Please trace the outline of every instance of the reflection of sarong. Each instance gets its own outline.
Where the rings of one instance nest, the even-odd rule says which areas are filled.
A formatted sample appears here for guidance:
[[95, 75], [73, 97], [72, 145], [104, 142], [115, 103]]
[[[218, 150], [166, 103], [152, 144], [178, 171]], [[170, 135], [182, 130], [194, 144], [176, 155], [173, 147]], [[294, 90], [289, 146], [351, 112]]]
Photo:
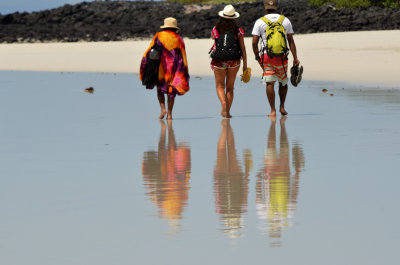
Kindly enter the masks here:
[[153, 151], [145, 152], [145, 153], [142, 165], [142, 172], [150, 199], [159, 207], [161, 217], [170, 220], [181, 219], [184, 207], [187, 203], [188, 197], [191, 164], [190, 159], [190, 149], [185, 146], [179, 146], [177, 150], [161, 149], [158, 153]]

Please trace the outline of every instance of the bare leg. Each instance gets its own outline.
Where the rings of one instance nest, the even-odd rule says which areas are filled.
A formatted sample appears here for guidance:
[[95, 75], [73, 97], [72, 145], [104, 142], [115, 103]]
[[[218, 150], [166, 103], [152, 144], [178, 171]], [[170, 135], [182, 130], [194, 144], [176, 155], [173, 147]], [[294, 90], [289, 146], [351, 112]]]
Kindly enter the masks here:
[[168, 120], [167, 118], [168, 137], [168, 150], [176, 150], [177, 148], [176, 139], [175, 141], [175, 136], [172, 124], [172, 120]]
[[236, 78], [237, 73], [240, 67], [239, 66], [234, 68], [229, 68], [227, 69], [226, 88], [226, 96], [227, 100], [226, 109], [226, 116], [227, 118], [231, 118], [230, 111], [232, 104], [234, 96], [234, 85]]
[[285, 109], [285, 103], [286, 97], [288, 90], [288, 86], [287, 84], [283, 86], [280, 82], [279, 84], [279, 88], [280, 106], [280, 112], [282, 115], [286, 115], [288, 114]]
[[276, 116], [270, 116], [271, 122], [271, 123], [268, 134], [267, 144], [267, 148], [268, 152], [266, 154], [265, 159], [266, 173], [267, 171], [266, 178], [268, 180], [270, 180], [276, 173], [274, 169], [276, 166], [276, 162], [278, 158], [278, 153], [276, 149]]
[[268, 82], [266, 87], [266, 91], [269, 104], [270, 104], [271, 110], [270, 114], [268, 114], [268, 117], [274, 117], [276, 116], [275, 101], [275, 95], [274, 86], [275, 82]]
[[214, 72], [216, 84], [216, 87], [217, 95], [221, 103], [221, 115], [222, 117], [226, 117], [227, 115], [227, 109], [226, 111], [227, 105], [227, 100], [225, 92], [225, 78], [227, 74], [227, 70], [214, 68]]
[[158, 148], [158, 152], [159, 154], [163, 154], [166, 144], [166, 126], [163, 120], [159, 120], [161, 127], [161, 131], [159, 141]]
[[172, 112], [174, 104], [174, 102], [175, 98], [172, 98], [168, 97], [168, 109], [167, 120], [172, 120]]
[[271, 123], [268, 134], [267, 148], [273, 150], [277, 149], [276, 148], [276, 117], [271, 117]]
[[157, 95], [161, 110], [161, 114], [159, 115], [159, 119], [163, 119], [166, 114], [165, 102], [165, 98], [163, 93], [158, 91], [157, 90]]

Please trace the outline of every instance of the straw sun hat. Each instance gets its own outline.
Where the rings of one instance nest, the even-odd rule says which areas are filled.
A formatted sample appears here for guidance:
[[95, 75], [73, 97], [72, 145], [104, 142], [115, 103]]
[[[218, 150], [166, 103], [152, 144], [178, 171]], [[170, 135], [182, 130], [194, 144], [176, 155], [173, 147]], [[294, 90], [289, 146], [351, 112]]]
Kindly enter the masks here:
[[175, 18], [171, 17], [168, 17], [164, 19], [164, 25], [160, 26], [160, 28], [175, 28], [179, 30], [180, 29], [177, 25], [177, 20]]
[[219, 15], [220, 16], [227, 19], [235, 19], [239, 17], [240, 16], [238, 12], [235, 12], [235, 8], [231, 5], [226, 5], [223, 10], [218, 13]]

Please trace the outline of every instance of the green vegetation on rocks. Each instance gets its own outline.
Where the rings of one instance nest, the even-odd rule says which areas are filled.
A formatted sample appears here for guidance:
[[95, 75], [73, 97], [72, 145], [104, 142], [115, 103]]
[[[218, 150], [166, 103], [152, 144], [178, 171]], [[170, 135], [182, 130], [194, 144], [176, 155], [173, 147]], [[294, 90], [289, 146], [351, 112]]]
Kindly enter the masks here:
[[230, 4], [239, 3], [250, 2], [254, 2], [257, 0], [165, 0], [168, 2], [178, 2], [184, 4]]
[[366, 7], [377, 6], [381, 7], [398, 8], [400, 7], [400, 0], [309, 0], [309, 4], [315, 6], [321, 6], [325, 4], [330, 3], [334, 4], [335, 6], [339, 8], [344, 7]]

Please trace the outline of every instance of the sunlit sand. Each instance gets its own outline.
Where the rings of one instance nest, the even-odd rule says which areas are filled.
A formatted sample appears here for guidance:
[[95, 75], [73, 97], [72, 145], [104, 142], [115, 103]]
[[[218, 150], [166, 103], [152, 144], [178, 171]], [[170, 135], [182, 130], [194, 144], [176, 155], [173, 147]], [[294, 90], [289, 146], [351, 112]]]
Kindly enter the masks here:
[[[400, 30], [391, 30], [389, 31], [367, 31], [361, 32], [327, 33], [295, 35], [295, 39], [298, 51], [298, 55], [304, 68], [303, 80], [328, 80], [391, 85], [400, 85], [400, 77], [398, 73], [400, 58]], [[149, 40], [139, 40], [135, 41], [113, 42], [96, 42], [25, 44], [0, 44], [0, 70], [56, 71], [61, 72], [106, 72], [137, 73], [142, 55], [149, 44]], [[190, 74], [204, 76], [213, 74], [209, 66], [210, 59], [208, 53], [212, 43], [211, 39], [185, 39], [188, 56]], [[261, 76], [261, 70], [253, 58], [251, 46], [251, 38], [245, 39], [248, 56], [248, 64], [253, 70], [252, 76]]]

